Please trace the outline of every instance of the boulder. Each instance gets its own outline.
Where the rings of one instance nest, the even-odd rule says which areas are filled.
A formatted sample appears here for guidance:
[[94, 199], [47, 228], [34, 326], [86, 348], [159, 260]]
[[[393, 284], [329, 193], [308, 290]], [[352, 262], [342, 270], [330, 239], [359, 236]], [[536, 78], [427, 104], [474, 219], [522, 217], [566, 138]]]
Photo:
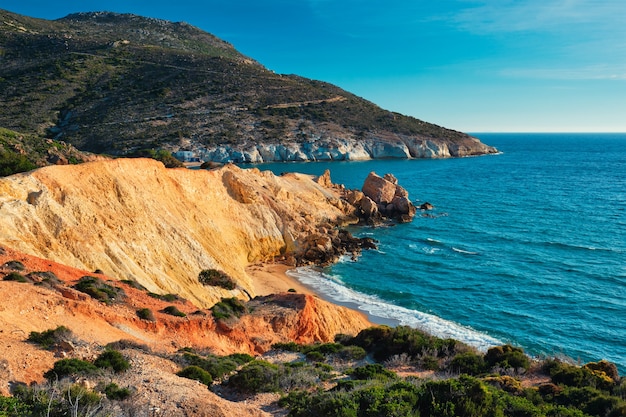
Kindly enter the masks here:
[[392, 202], [396, 192], [396, 185], [393, 183], [379, 176], [375, 172], [370, 172], [363, 185], [362, 190], [364, 194], [375, 202], [387, 204]]
[[378, 210], [378, 205], [370, 198], [366, 196], [364, 196], [360, 201], [360, 207], [364, 217], [369, 218], [373, 217], [378, 214], [379, 208]]

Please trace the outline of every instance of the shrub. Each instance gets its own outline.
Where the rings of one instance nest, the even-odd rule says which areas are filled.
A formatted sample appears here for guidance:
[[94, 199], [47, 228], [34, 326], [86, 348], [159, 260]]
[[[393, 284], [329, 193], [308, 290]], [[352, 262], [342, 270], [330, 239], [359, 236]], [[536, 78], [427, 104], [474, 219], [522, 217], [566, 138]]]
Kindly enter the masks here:
[[75, 375], [91, 375], [97, 373], [98, 369], [96, 366], [89, 362], [73, 358], [68, 359], [62, 359], [56, 362], [55, 363], [52, 369], [44, 373], [44, 377], [49, 380], [61, 379], [68, 376]]
[[136, 311], [137, 316], [142, 319], [145, 320], [151, 321], [155, 321], [155, 318], [153, 313], [151, 309], [147, 308], [143, 308]]
[[486, 365], [483, 356], [474, 352], [469, 351], [469, 352], [460, 353], [454, 357], [449, 366], [449, 369], [460, 374], [466, 374], [475, 376], [483, 374], [486, 370]]
[[229, 378], [228, 383], [229, 386], [244, 392], [252, 393], [267, 392], [274, 392], [279, 390], [279, 377], [281, 373], [279, 366], [260, 360], [255, 360], [245, 366], [234, 375]]
[[50, 349], [58, 343], [62, 341], [66, 341], [68, 339], [72, 336], [72, 332], [67, 327], [63, 326], [59, 326], [59, 327], [41, 332], [32, 331], [29, 336], [27, 340], [32, 343], [36, 344], [45, 349]]
[[204, 384], [208, 386], [212, 385], [213, 378], [210, 373], [203, 369], [194, 365], [192, 365], [185, 368], [177, 373], [178, 376], [190, 379], [199, 381]]
[[100, 354], [94, 362], [94, 365], [99, 368], [106, 369], [111, 369], [118, 373], [125, 371], [130, 368], [130, 364], [119, 351], [113, 350], [106, 350], [101, 354]]
[[[468, 347], [460, 342], [450, 339], [442, 339], [431, 336], [417, 329], [414, 329], [408, 326], [398, 326], [394, 328], [386, 326], [377, 326], [362, 330], [356, 337], [344, 342], [347, 344], [360, 346], [373, 355], [374, 359], [381, 362], [387, 360], [393, 356], [404, 353], [414, 358], [419, 357], [426, 359], [428, 355], [438, 359], [454, 355], [460, 351], [466, 351]], [[434, 361], [422, 361], [429, 366], [434, 365]]]
[[163, 310], [159, 310], [163, 313], [178, 317], [186, 317], [186, 314], [178, 309], [176, 306], [167, 306], [169, 307], [165, 307]]
[[612, 363], [605, 360], [600, 360], [602, 361], [589, 363], [583, 366], [590, 370], [595, 374], [601, 377], [605, 376], [609, 378], [614, 382], [618, 382], [620, 378], [619, 375], [618, 370], [616, 365]]
[[235, 297], [231, 298], [222, 298], [220, 302], [216, 303], [211, 309], [213, 316], [216, 320], [227, 319], [233, 317], [239, 318], [247, 312], [247, 309], [244, 303]]
[[35, 282], [40, 285], [45, 284], [49, 286], [59, 284], [62, 282], [53, 272], [49, 271], [37, 271], [28, 273], [27, 278]]
[[34, 164], [24, 155], [16, 153], [8, 152], [0, 148], [0, 176], [5, 176], [12, 175], [16, 173], [24, 172], [32, 170], [38, 167]]
[[521, 368], [527, 370], [530, 366], [530, 359], [524, 353], [523, 349], [507, 344], [505, 345], [493, 347], [488, 350], [484, 358], [486, 363], [489, 367], [500, 366], [506, 368], [520, 369]]
[[122, 289], [117, 287], [114, 287], [104, 282], [99, 278], [88, 276], [84, 276], [72, 287], [79, 291], [88, 294], [93, 298], [105, 303], [108, 304], [125, 295]]
[[368, 364], [361, 367], [356, 368], [349, 373], [352, 378], [358, 380], [366, 380], [377, 379], [382, 380], [393, 379], [397, 377], [395, 373], [385, 369], [382, 365], [378, 364]]
[[127, 388], [120, 388], [116, 383], [110, 383], [104, 388], [104, 392], [107, 398], [111, 400], [119, 400], [119, 401], [127, 399], [131, 395], [131, 391]]
[[215, 379], [219, 379], [235, 370], [240, 366], [255, 359], [251, 356], [246, 354], [235, 354], [222, 357], [214, 355], [207, 355], [203, 357], [189, 352], [183, 353], [182, 362], [187, 365], [191, 365], [199, 367], [209, 373]]
[[2, 266], [2, 268], [8, 269], [16, 271], [24, 271], [25, 267], [23, 263], [19, 261], [15, 260], [14, 260], [6, 262]]
[[175, 302], [182, 301], [185, 300], [181, 297], [175, 294], [158, 294], [150, 292], [149, 291], [148, 295], [154, 298], [168, 302]]
[[17, 272], [13, 271], [6, 275], [3, 279], [5, 281], [13, 281], [15, 282], [26, 283], [30, 281], [23, 275]]
[[228, 275], [224, 272], [216, 269], [205, 269], [200, 272], [198, 278], [199, 282], [204, 285], [209, 286], [215, 286], [223, 288], [228, 290], [232, 290], [236, 288], [236, 284], [234, 280]]

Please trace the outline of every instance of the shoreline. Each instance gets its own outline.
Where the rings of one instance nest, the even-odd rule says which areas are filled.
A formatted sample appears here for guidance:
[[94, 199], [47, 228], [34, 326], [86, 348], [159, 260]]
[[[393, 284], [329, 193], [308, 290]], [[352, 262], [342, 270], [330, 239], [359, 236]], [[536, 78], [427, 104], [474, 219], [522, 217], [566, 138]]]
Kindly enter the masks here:
[[357, 303], [346, 301], [339, 301], [319, 291], [315, 288], [300, 282], [297, 278], [290, 276], [287, 272], [297, 269], [293, 267], [280, 263], [261, 263], [249, 265], [245, 270], [252, 279], [254, 289], [257, 296], [264, 296], [284, 292], [292, 292], [312, 295], [334, 305], [344, 307], [364, 316], [369, 321], [372, 326], [379, 325], [386, 325], [392, 327], [400, 326], [400, 321], [395, 319], [387, 318], [374, 315], [367, 311], [361, 309]]

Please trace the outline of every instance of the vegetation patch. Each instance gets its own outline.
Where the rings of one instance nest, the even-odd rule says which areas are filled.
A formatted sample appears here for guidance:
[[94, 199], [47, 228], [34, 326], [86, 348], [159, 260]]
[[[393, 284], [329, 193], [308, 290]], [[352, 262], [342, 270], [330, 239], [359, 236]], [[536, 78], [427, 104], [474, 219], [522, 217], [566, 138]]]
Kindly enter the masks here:
[[155, 317], [151, 309], [147, 308], [137, 309], [136, 313], [138, 317], [144, 320], [151, 321], [156, 321]]
[[41, 332], [32, 331], [29, 336], [27, 340], [29, 342], [37, 345], [45, 349], [50, 349], [64, 341], [68, 341], [72, 337], [72, 333], [70, 329], [64, 326], [59, 326], [59, 327]]
[[3, 277], [3, 281], [12, 281], [16, 282], [25, 283], [31, 282], [27, 277], [17, 272], [14, 271], [9, 273]]
[[163, 309], [159, 311], [161, 312], [170, 315], [178, 317], [186, 317], [186, 314], [178, 309], [176, 306], [168, 306]]
[[219, 356], [210, 354], [206, 355], [199, 355], [192, 352], [185, 352], [175, 360], [179, 363], [186, 367], [197, 367], [208, 373], [211, 377], [211, 381], [221, 379], [228, 375], [241, 366], [254, 360], [252, 356], [245, 354], [234, 354], [226, 356]]
[[102, 369], [110, 369], [117, 373], [124, 372], [130, 368], [130, 364], [119, 351], [108, 349], [101, 353], [94, 362], [95, 366]]
[[67, 359], [62, 359], [56, 362], [55, 363], [52, 369], [44, 373], [44, 377], [50, 381], [59, 380], [66, 377], [78, 375], [94, 375], [98, 373], [100, 369], [90, 362], [74, 358], [69, 358]]
[[244, 303], [235, 297], [230, 298], [222, 298], [220, 302], [216, 303], [211, 309], [213, 316], [216, 320], [222, 320], [232, 318], [239, 318], [243, 315], [247, 313], [247, 308]]
[[198, 278], [199, 282], [203, 285], [208, 286], [214, 286], [223, 288], [229, 290], [234, 290], [236, 287], [236, 283], [229, 275], [222, 271], [215, 269], [205, 269], [200, 272]]
[[2, 266], [2, 268], [11, 270], [16, 271], [23, 271], [25, 270], [25, 266], [22, 262], [15, 260], [10, 260], [12, 261], [5, 262]]
[[131, 392], [129, 388], [122, 388], [118, 386], [118, 385], [114, 383], [110, 383], [104, 387], [103, 391], [108, 399], [113, 400], [121, 401], [126, 399], [131, 396]]
[[184, 298], [183, 298], [176, 294], [159, 294], [151, 292], [148, 292], [148, 295], [153, 298], [168, 302], [185, 302]]
[[125, 297], [125, 293], [121, 288], [112, 286], [98, 278], [89, 276], [84, 276], [72, 287], [79, 291], [88, 294], [93, 298], [107, 304], [111, 304], [115, 301]]

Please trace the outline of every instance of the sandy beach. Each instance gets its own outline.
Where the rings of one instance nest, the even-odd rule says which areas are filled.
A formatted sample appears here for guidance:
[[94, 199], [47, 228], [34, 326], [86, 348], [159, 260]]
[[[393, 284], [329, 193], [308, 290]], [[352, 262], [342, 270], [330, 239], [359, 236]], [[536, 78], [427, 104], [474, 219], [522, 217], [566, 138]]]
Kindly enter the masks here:
[[310, 294], [328, 302], [350, 309], [364, 316], [373, 325], [381, 325], [396, 326], [400, 324], [398, 320], [373, 315], [358, 308], [359, 307], [356, 303], [346, 302], [339, 302], [318, 292], [313, 288], [303, 284], [286, 273], [294, 267], [292, 267], [279, 263], [251, 264], [246, 271], [252, 277], [256, 295], [261, 296], [284, 292], [291, 290], [297, 293]]
[[262, 296], [294, 290], [298, 293], [309, 294], [320, 296], [314, 289], [304, 285], [294, 278], [290, 277], [286, 272], [294, 267], [278, 263], [268, 263], [266, 264], [255, 264], [248, 266], [246, 272], [253, 278], [254, 289], [256, 294]]

